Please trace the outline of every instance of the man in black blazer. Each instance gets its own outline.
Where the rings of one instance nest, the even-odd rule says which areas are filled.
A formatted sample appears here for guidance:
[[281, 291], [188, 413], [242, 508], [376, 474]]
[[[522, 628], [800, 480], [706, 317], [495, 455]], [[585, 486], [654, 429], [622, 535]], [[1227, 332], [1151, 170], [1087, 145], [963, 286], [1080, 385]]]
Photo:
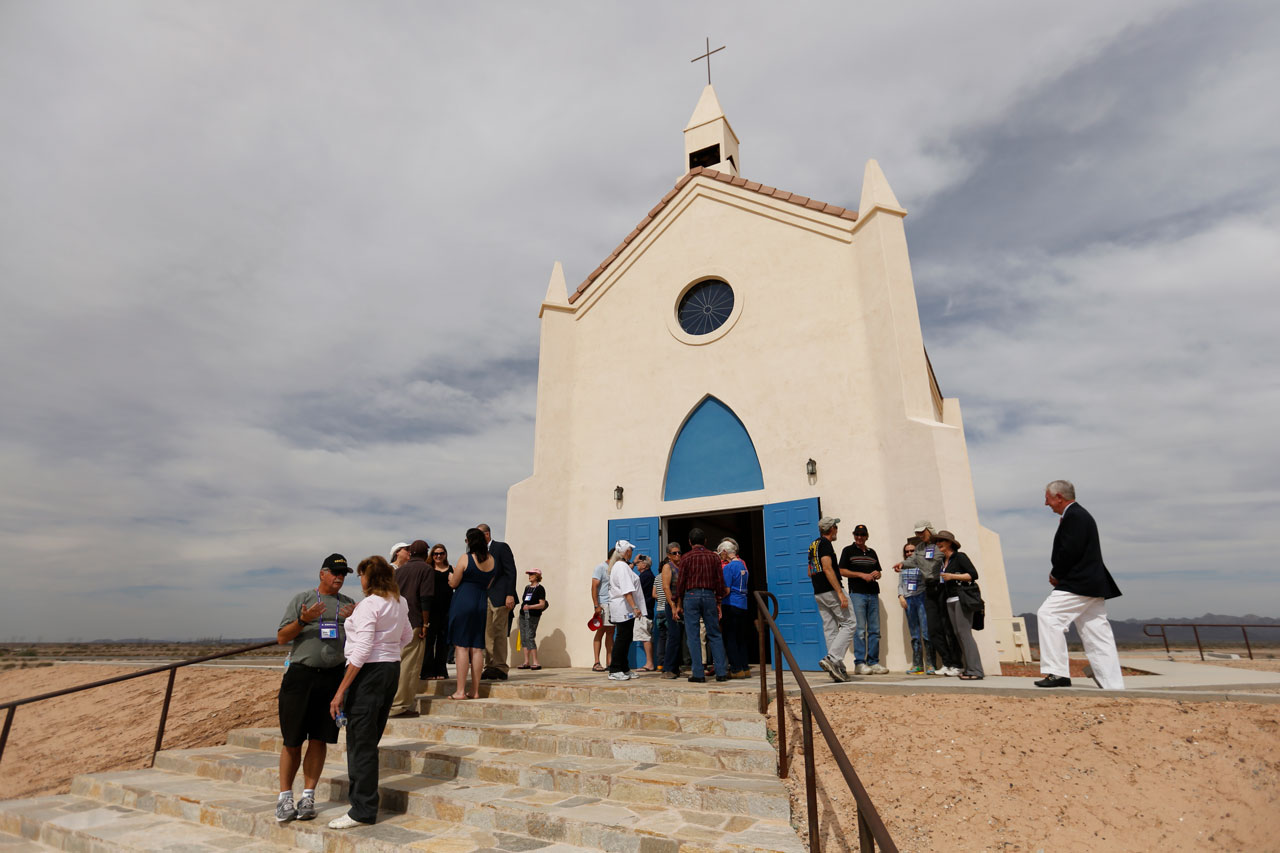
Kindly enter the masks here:
[[508, 646], [512, 614], [516, 601], [517, 568], [512, 551], [506, 543], [493, 540], [489, 525], [482, 523], [475, 526], [485, 534], [490, 554], [495, 562], [495, 575], [488, 591], [488, 611], [484, 663], [481, 678], [487, 680], [507, 680], [509, 671]]
[[1120, 591], [1102, 560], [1098, 530], [1095, 520], [1075, 499], [1075, 487], [1066, 480], [1056, 480], [1046, 485], [1045, 504], [1062, 517], [1054, 539], [1049, 580], [1054, 588], [1037, 613], [1042, 679], [1034, 683], [1039, 687], [1071, 687], [1066, 634], [1073, 622], [1079, 631], [1095, 682], [1103, 689], [1125, 689], [1113, 633], [1105, 611], [1105, 600], [1121, 596]]

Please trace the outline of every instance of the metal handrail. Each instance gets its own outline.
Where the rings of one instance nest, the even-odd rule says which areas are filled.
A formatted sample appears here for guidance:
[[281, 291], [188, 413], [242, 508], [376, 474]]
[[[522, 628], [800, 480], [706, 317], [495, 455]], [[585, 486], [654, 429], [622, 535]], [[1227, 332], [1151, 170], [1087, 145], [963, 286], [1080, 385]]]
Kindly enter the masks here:
[[275, 641], [271, 641], [168, 664], [43, 694], [0, 703], [0, 710], [7, 711], [3, 728], [0, 732], [0, 761], [2, 758], [17, 707], [37, 702], [167, 671], [169, 676], [153, 751], [149, 766], [154, 765], [155, 754], [161, 749], [177, 668], [205, 662], [219, 658], [233, 656], [279, 644]]
[[[1253, 659], [1252, 649], [1247, 632], [1247, 628], [1280, 628], [1280, 624], [1228, 623], [1146, 623], [1143, 627], [1144, 636], [1163, 639], [1166, 653], [1170, 652], [1167, 635], [1165, 629], [1170, 627], [1189, 628], [1193, 630], [1201, 660], [1205, 660], [1204, 652], [1199, 633], [1199, 628], [1240, 628], [1242, 633], [1249, 659]], [[1160, 634], [1153, 634], [1149, 632], [1148, 628], [1160, 628]]]
[[[779, 656], [785, 659], [800, 689], [802, 710], [802, 729], [805, 764], [805, 784], [808, 819], [809, 846], [811, 853], [820, 853], [817, 811], [816, 775], [812, 727], [815, 720], [857, 805], [859, 848], [862, 853], [873, 853], [877, 844], [887, 853], [897, 853], [897, 848], [876, 810], [803, 673], [799, 668], [775, 620], [778, 602], [775, 596], [767, 591], [756, 590], [755, 595], [759, 617], [768, 627], [774, 638], [773, 666], [776, 676], [778, 735], [778, 778], [787, 778], [786, 735], [783, 670], [778, 664]], [[766, 666], [767, 653], [765, 632], [761, 629], [758, 633], [760, 638], [760, 689], [759, 712], [765, 714], [768, 706]]]

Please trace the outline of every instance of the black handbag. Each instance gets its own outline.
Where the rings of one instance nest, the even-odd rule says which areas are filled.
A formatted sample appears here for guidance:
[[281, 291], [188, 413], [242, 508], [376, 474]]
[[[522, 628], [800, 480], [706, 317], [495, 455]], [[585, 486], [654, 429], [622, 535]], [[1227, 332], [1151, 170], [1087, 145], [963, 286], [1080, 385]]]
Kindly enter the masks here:
[[985, 603], [982, 598], [980, 588], [977, 582], [963, 582], [959, 584], [958, 592], [961, 608], [970, 614], [972, 630], [979, 631], [985, 627]]

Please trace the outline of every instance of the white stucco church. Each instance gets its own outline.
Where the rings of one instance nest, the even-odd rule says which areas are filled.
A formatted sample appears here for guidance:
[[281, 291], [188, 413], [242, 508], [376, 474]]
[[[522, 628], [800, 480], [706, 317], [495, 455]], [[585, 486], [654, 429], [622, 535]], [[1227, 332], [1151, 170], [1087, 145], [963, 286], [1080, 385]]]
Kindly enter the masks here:
[[[613, 540], [626, 537], [658, 563], [665, 541], [685, 541], [692, 526], [705, 528], [711, 548], [728, 534], [739, 541], [755, 589], [769, 589], [780, 600], [779, 622], [802, 668], [815, 668], [826, 647], [806, 570], [806, 552], [823, 514], [842, 518], [837, 550], [850, 543], [854, 524], [865, 524], [886, 568], [896, 562], [917, 518], [953, 531], [979, 569], [989, 628], [977, 634], [986, 670], [997, 673], [999, 659], [1015, 657], [1013, 624], [999, 538], [979, 522], [958, 400], [943, 398], [924, 347], [904, 228], [905, 213], [875, 160], [867, 162], [857, 211], [749, 181], [743, 175], [738, 138], [708, 84], [684, 132], [683, 175], [600, 265], [572, 292], [556, 262], [540, 312], [541, 334], [533, 473], [509, 489], [506, 531], [523, 567], [540, 567], [551, 604], [539, 628], [540, 657], [547, 666], [591, 666], [590, 577]], [[910, 644], [892, 570], [881, 582], [881, 661], [898, 673], [910, 665]]]

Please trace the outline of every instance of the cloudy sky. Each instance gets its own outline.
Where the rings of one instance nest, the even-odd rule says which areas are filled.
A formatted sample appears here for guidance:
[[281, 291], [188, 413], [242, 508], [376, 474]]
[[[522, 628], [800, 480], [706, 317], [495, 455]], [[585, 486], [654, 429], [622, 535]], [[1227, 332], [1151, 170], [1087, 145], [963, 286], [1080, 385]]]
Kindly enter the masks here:
[[554, 261], [579, 282], [680, 176], [683, 128], [706, 78], [689, 60], [712, 35], [716, 90], [740, 138], [748, 178], [856, 208], [864, 161], [878, 159], [904, 206], [926, 341], [944, 393], [962, 399], [980, 513], [1002, 535], [1015, 612], [1038, 605], [1055, 518], [1041, 503], [1043, 482], [1066, 475], [1101, 522], [1106, 556], [1127, 595], [1111, 604], [1114, 618], [1220, 613], [1280, 616], [1280, 582], [1270, 568], [1280, 475], [1280, 347], [1276, 342], [1280, 255], [1279, 15], [1269, 3], [744, 4], [176, 2], [0, 1], [0, 324], [0, 639], [270, 635], [288, 593], [309, 582], [330, 550], [358, 559], [414, 534], [458, 548], [464, 528], [484, 518], [502, 533], [506, 487], [530, 473], [539, 306]]

